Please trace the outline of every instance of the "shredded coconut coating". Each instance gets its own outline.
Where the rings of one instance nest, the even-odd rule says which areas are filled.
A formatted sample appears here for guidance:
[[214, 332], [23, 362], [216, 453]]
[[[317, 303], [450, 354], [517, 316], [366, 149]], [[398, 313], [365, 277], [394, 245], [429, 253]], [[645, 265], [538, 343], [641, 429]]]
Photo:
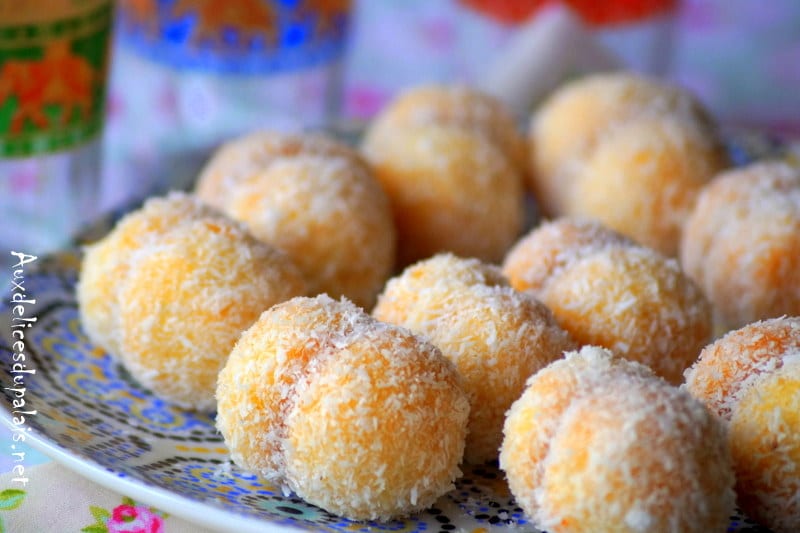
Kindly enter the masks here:
[[673, 384], [681, 384], [684, 370], [692, 364], [703, 347], [711, 340], [712, 330], [711, 307], [697, 286], [680, 270], [677, 261], [666, 258], [647, 248], [624, 246], [611, 246], [580, 258], [552, 278], [541, 293], [541, 301], [551, 309], [559, 324], [581, 344], [599, 345], [614, 351], [617, 355], [643, 363]]
[[131, 268], [131, 258], [138, 249], [149, 245], [177, 226], [198, 219], [219, 219], [222, 215], [206, 206], [194, 197], [183, 193], [173, 192], [164, 197], [149, 199], [142, 208], [127, 215], [119, 221], [113, 230], [101, 240], [85, 248], [76, 292], [82, 325], [92, 343], [102, 348], [114, 356], [119, 356], [120, 351], [119, 298], [118, 293], [121, 282], [127, 278]]
[[506, 471], [512, 494], [538, 527], [557, 533], [605, 531], [634, 532], [700, 532], [724, 530], [734, 506], [733, 473], [723, 425], [688, 394], [655, 377], [649, 369], [637, 363], [615, 358], [609, 351], [595, 347], [585, 347], [531, 376], [524, 394], [513, 404], [506, 418], [499, 465]]
[[728, 421], [742, 396], [760, 379], [761, 375], [773, 372], [781, 367], [785, 358], [794, 353], [800, 352], [800, 317], [785, 317], [754, 323], [728, 333], [703, 349], [696, 363], [685, 372], [686, 386], [691, 393], [702, 400], [709, 408]]
[[607, 134], [586, 157], [577, 173], [572, 193], [566, 198], [565, 214], [593, 218], [641, 243], [669, 256], [677, 256], [680, 242], [682, 228], [692, 209], [701, 188], [727, 165], [727, 159], [717, 140], [695, 122], [679, 116], [650, 116], [632, 119]]
[[792, 532], [800, 530], [800, 397], [800, 317], [784, 317], [755, 323], [729, 333], [704, 349], [695, 365], [686, 372], [686, 389], [705, 404], [722, 419], [730, 423], [729, 436], [737, 478], [738, 505], [749, 515], [777, 532]]
[[533, 191], [544, 214], [554, 217], [563, 214], [575, 180], [575, 164], [581, 161], [615, 128], [631, 119], [649, 116], [672, 116], [695, 122], [712, 136], [712, 124], [699, 102], [688, 92], [657, 80], [628, 73], [605, 73], [584, 77], [560, 87], [541, 105], [531, 119], [529, 141], [533, 172]]
[[522, 178], [509, 159], [488, 137], [475, 131], [435, 124], [397, 128], [383, 135], [367, 135], [363, 149], [377, 176], [389, 196], [398, 233], [398, 262], [401, 267], [443, 251], [493, 262], [499, 261], [520, 233], [524, 219], [524, 194]]
[[452, 256], [437, 256], [407, 268], [402, 275], [389, 281], [373, 313], [376, 318], [405, 327], [425, 337], [441, 349], [443, 354], [454, 363], [462, 377], [471, 401], [465, 456], [466, 462], [481, 463], [496, 459], [501, 440], [504, 414], [522, 392], [528, 377], [569, 350], [577, 347], [569, 335], [558, 326], [547, 308], [536, 300], [503, 284], [485, 283], [478, 281], [488, 273], [495, 273], [497, 268]]
[[528, 159], [527, 148], [511, 114], [504, 104], [490, 95], [464, 85], [424, 85], [409, 89], [398, 96], [372, 123], [368, 135], [383, 135], [394, 130], [414, 126], [433, 124], [452, 126], [474, 131], [487, 136], [512, 162], [521, 175], [526, 175], [528, 171]]
[[389, 201], [381, 187], [365, 166], [353, 164], [351, 160], [343, 157], [299, 154], [292, 158], [278, 159], [269, 166], [245, 179], [231, 191], [226, 212], [234, 218], [245, 222], [256, 237], [287, 252], [311, 284], [310, 294], [327, 293], [333, 297], [346, 296], [362, 307], [369, 308], [394, 267], [396, 235]]
[[396, 236], [389, 199], [365, 162], [350, 148], [324, 136], [260, 132], [237, 139], [223, 146], [207, 165], [198, 182], [198, 194], [206, 201], [221, 208], [229, 216], [245, 223], [257, 238], [288, 253], [310, 283], [310, 294], [327, 293], [334, 297], [344, 296], [367, 308], [372, 307], [377, 294], [392, 271], [395, 261]]
[[731, 418], [730, 429], [731, 449], [736, 470], [738, 499], [740, 507], [752, 517], [777, 533], [788, 533], [800, 531], [800, 350], [798, 350], [778, 369], [761, 377], [757, 385], [748, 389], [742, 396]]
[[325, 510], [354, 519], [389, 519], [424, 509], [453, 487], [463, 453], [469, 404], [457, 371], [435, 346], [404, 329], [377, 321], [346, 300], [338, 302], [324, 295], [313, 298], [296, 298], [267, 310], [239, 340], [219, 378], [217, 390], [218, 409], [217, 424], [237, 464], [279, 484]]
[[291, 134], [274, 131], [258, 131], [230, 140], [218, 148], [201, 172], [198, 180], [196, 194], [205, 202], [220, 209], [225, 210], [229, 195], [240, 182], [270, 166], [275, 160], [292, 158], [301, 155], [309, 155], [341, 157], [349, 159], [356, 165], [364, 165], [363, 161], [355, 151], [342, 143], [320, 134]]
[[503, 274], [507, 276], [512, 286], [518, 290], [528, 292], [537, 297], [552, 276], [572, 263], [579, 258], [612, 245], [634, 245], [633, 241], [596, 221], [574, 217], [563, 217], [540, 224], [519, 240], [507, 254], [503, 264]]
[[[494, 287], [508, 287], [509, 283], [497, 266], [491, 265], [474, 258], [462, 258], [449, 253], [441, 253], [407, 267], [402, 273], [402, 283], [396, 277], [388, 281], [383, 293], [379, 297], [376, 308], [381, 307], [384, 318], [393, 323], [405, 320], [404, 310], [416, 306], [418, 297], [431, 287], [440, 287], [484, 285]], [[381, 301], [389, 299], [389, 287], [391, 287], [391, 299], [404, 302], [402, 307], [381, 305]]]
[[704, 188], [698, 198], [697, 204], [687, 221], [681, 244], [681, 261], [688, 274], [698, 282], [714, 305], [721, 321], [728, 328], [736, 328], [755, 321], [785, 315], [800, 315], [800, 169], [779, 161], [757, 163], [724, 173]]
[[213, 410], [216, 379], [239, 335], [254, 322], [262, 311], [279, 302], [305, 292], [306, 286], [299, 272], [286, 255], [256, 240], [235, 222], [223, 219], [199, 219], [182, 224], [137, 250], [132, 256], [127, 277], [120, 281], [119, 298], [121, 360], [134, 378], [158, 396], [183, 407], [207, 411]]

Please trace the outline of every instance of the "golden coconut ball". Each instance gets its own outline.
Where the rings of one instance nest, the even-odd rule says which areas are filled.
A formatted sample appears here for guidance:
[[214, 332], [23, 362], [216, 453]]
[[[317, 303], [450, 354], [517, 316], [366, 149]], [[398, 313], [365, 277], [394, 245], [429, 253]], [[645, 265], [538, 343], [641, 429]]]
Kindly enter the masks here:
[[453, 487], [463, 453], [469, 404], [457, 371], [435, 346], [404, 329], [376, 321], [348, 301], [334, 301], [325, 295], [314, 298], [296, 298], [267, 310], [252, 327], [243, 334], [219, 376], [217, 425], [237, 464], [287, 488], [309, 502], [334, 513], [354, 519], [389, 519], [424, 509]]
[[506, 154], [486, 137], [471, 130], [435, 124], [426, 124], [395, 129], [390, 135], [372, 135], [369, 131], [362, 148], [390, 199], [398, 234], [398, 263], [402, 266], [444, 251], [492, 262], [500, 260], [521, 231], [524, 217], [524, 195], [522, 177]]
[[223, 146], [207, 165], [200, 178], [197, 191], [201, 198], [219, 207], [228, 215], [245, 223], [256, 237], [287, 252], [309, 281], [311, 294], [327, 293], [335, 297], [343, 295], [365, 307], [371, 307], [378, 293], [394, 267], [396, 242], [395, 230], [388, 198], [362, 159], [350, 148], [321, 136], [269, 133], [262, 132], [243, 137]]
[[800, 443], [800, 317], [783, 317], [754, 323], [729, 333], [704, 349], [697, 362], [686, 374], [686, 389], [729, 424], [729, 437], [737, 479], [738, 504], [748, 515], [777, 532], [794, 532], [800, 530]]
[[397, 129], [432, 124], [451, 126], [469, 130], [487, 137], [510, 159], [521, 175], [526, 175], [528, 167], [528, 156], [525, 142], [516, 125], [513, 117], [503, 103], [487, 93], [462, 85], [424, 85], [409, 89], [399, 95], [374, 121], [369, 132], [369, 136], [392, 135]]
[[657, 374], [673, 384], [682, 382], [683, 373], [695, 360], [701, 349], [712, 339], [712, 309], [700, 290], [680, 269], [677, 262], [641, 247], [611, 246], [580, 258], [566, 266], [549, 280], [540, 294], [541, 301], [550, 308], [560, 326], [566, 330], [581, 344], [599, 345], [612, 350], [618, 355], [650, 366]]
[[644, 116], [619, 126], [605, 136], [585, 158], [576, 176], [572, 191], [566, 199], [564, 211], [569, 215], [594, 218], [640, 243], [655, 249], [668, 256], [677, 256], [680, 242], [682, 228], [692, 209], [701, 188], [715, 175], [725, 167], [727, 160], [715, 139], [695, 121], [678, 116]]
[[[444, 254], [408, 267], [400, 276], [389, 281], [372, 313], [377, 319], [403, 326], [431, 340], [455, 365], [462, 377], [471, 401], [465, 456], [466, 462], [481, 463], [496, 459], [502, 436], [503, 417], [510, 405], [522, 393], [527, 377], [576, 346], [567, 333], [557, 326], [548, 308], [529, 296], [514, 290], [505, 283], [491, 283], [499, 274], [497, 268]], [[474, 270], [473, 283], [463, 283], [464, 276], [450, 278], [449, 272], [461, 272]], [[490, 269], [495, 271], [489, 285], [478, 281]]]
[[508, 281], [497, 267], [473, 258], [462, 258], [449, 253], [441, 253], [407, 267], [402, 274], [402, 283], [396, 277], [387, 282], [387, 288], [391, 284], [391, 300], [403, 301], [403, 305], [381, 305], [380, 301], [386, 301], [388, 297], [386, 287], [379, 297], [379, 302], [375, 307], [381, 309], [382, 319], [391, 323], [398, 323], [406, 320], [406, 310], [416, 306], [416, 302], [432, 287], [445, 285], [462, 288], [477, 285], [504, 287], [508, 286]]
[[220, 209], [225, 210], [228, 197], [241, 182], [268, 167], [277, 160], [309, 155], [325, 157], [343, 157], [351, 160], [356, 164], [363, 164], [356, 152], [345, 145], [324, 135], [318, 134], [293, 134], [274, 131], [257, 131], [231, 140], [220, 146], [203, 168], [198, 178], [196, 194], [205, 202]]
[[578, 257], [612, 245], [633, 246], [634, 242], [597, 221], [572, 217], [562, 217], [554, 220], [543, 222], [518, 241], [507, 254], [503, 263], [503, 272], [515, 289], [527, 292], [537, 296], [552, 275]]
[[624, 532], [691, 532], [724, 531], [734, 507], [733, 473], [723, 425], [688, 394], [653, 376], [645, 366], [613, 357], [609, 351], [594, 347], [583, 347], [580, 352], [572, 352], [531, 377], [525, 391], [508, 412], [499, 462], [517, 502], [540, 528], [554, 533], [607, 531]]
[[654, 79], [630, 73], [618, 72], [590, 75], [566, 84], [555, 91], [539, 108], [532, 117], [529, 130], [529, 143], [533, 173], [533, 191], [544, 214], [551, 216], [564, 214], [580, 162], [616, 127], [631, 120], [647, 116], [673, 116], [698, 123], [701, 128], [711, 131], [711, 123], [702, 107], [691, 94], [679, 88]]
[[686, 271], [704, 290], [714, 305], [721, 322], [730, 329], [759, 320], [787, 315], [800, 315], [800, 168], [778, 161], [769, 161], [723, 173], [701, 192], [696, 206], [688, 220], [681, 245], [681, 261]]
[[109, 234], [84, 250], [77, 290], [77, 298], [82, 325], [91, 342], [115, 356], [120, 354], [119, 338], [120, 334], [119, 317], [120, 311], [119, 286], [128, 277], [134, 252], [159, 239], [163, 234], [184, 223], [200, 219], [217, 219], [223, 216], [191, 196], [176, 192], [164, 197], [149, 199], [142, 208], [123, 217]]
[[214, 393], [217, 376], [239, 336], [257, 319], [261, 312], [275, 304], [305, 292], [306, 286], [299, 272], [286, 255], [258, 241], [234, 221], [200, 219], [178, 226], [155, 241], [138, 249], [132, 259], [127, 278], [120, 283], [119, 294], [120, 351], [122, 361], [134, 378], [158, 396], [182, 407], [206, 411], [214, 410]]
[[264, 170], [243, 181], [231, 194], [226, 211], [231, 217], [245, 222], [256, 237], [286, 251], [311, 282], [310, 293], [327, 293], [334, 297], [345, 295], [363, 307], [371, 308], [378, 292], [391, 273], [395, 259], [395, 230], [387, 197], [365, 166], [355, 165], [348, 158], [310, 155], [278, 160]]

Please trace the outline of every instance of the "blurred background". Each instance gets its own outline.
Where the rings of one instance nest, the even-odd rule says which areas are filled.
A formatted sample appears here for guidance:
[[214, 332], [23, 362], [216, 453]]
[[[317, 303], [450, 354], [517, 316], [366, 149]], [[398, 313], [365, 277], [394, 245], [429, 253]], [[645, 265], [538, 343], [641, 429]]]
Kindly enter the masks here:
[[754, 129], [778, 137], [800, 137], [800, 2], [793, 0], [606, 0], [353, 0], [34, 0], [23, 3], [0, 0], [0, 208], [3, 214], [0, 247], [40, 252], [62, 246], [76, 229], [103, 212], [134, 198], [190, 182], [212, 149], [226, 138], [257, 128], [297, 129], [322, 128], [355, 132], [403, 88], [427, 82], [457, 82], [477, 85], [509, 103], [523, 127], [536, 104], [559, 83], [586, 72], [626, 68], [670, 79], [693, 90], [725, 127]]

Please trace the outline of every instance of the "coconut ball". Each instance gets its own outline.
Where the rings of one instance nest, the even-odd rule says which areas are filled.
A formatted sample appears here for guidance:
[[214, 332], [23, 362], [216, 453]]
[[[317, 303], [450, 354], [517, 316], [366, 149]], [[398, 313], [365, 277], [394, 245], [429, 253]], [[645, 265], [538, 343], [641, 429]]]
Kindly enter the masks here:
[[149, 199], [142, 208], [123, 217], [109, 234], [97, 242], [85, 248], [77, 288], [77, 297], [82, 326], [92, 343], [117, 357], [120, 353], [119, 338], [120, 333], [119, 318], [120, 313], [119, 286], [130, 274], [132, 257], [137, 250], [150, 245], [178, 225], [200, 219], [215, 220], [223, 217], [218, 212], [206, 206], [194, 197], [186, 194], [174, 192], [165, 197]]
[[355, 166], [346, 158], [312, 156], [277, 161], [263, 171], [242, 182], [232, 194], [226, 210], [233, 218], [244, 221], [256, 237], [286, 251], [311, 282], [310, 293], [326, 293], [335, 297], [345, 295], [361, 306], [369, 308], [373, 305], [377, 293], [391, 273], [395, 258], [395, 230], [388, 201], [382, 189], [364, 166]]
[[306, 155], [314, 155], [322, 157], [341, 157], [350, 159], [356, 164], [361, 164], [358, 154], [345, 145], [324, 135], [311, 133], [303, 134], [291, 134], [274, 131], [257, 131], [233, 139], [221, 145], [206, 164], [199, 175], [197, 185], [197, 195], [205, 202], [224, 211], [229, 194], [237, 189], [238, 184], [267, 167], [277, 160]]
[[392, 135], [367, 135], [364, 146], [365, 153], [390, 198], [398, 234], [398, 263], [405, 265], [440, 252], [448, 251], [458, 255], [474, 257], [487, 261], [498, 261], [521, 231], [524, 215], [522, 178], [508, 157], [489, 139], [472, 131], [451, 126], [431, 124], [393, 130]]
[[296, 298], [267, 310], [240, 338], [219, 378], [217, 390], [218, 410], [217, 423], [235, 463], [285, 487], [304, 499], [331, 512], [355, 519], [389, 519], [424, 509], [453, 487], [463, 453], [469, 404], [458, 373], [436, 347], [405, 329], [378, 322], [350, 303], [319, 296], [315, 298]]
[[521, 175], [526, 175], [528, 167], [528, 156], [525, 142], [516, 125], [514, 118], [504, 104], [491, 95], [467, 86], [459, 85], [424, 85], [411, 88], [400, 94], [374, 121], [370, 128], [369, 135], [392, 135], [397, 129], [432, 124], [452, 126], [472, 131], [488, 138], [510, 159]]
[[463, 259], [450, 255], [440, 255], [409, 267], [399, 276], [389, 281], [373, 312], [375, 318], [405, 327], [430, 339], [457, 368], [464, 380], [465, 389], [472, 399], [465, 453], [466, 462], [481, 463], [496, 459], [502, 436], [503, 415], [517, 397], [522, 393], [527, 377], [576, 346], [567, 333], [559, 328], [548, 309], [532, 297], [514, 290], [505, 283], [493, 283], [502, 277], [497, 268], [472, 260]]
[[800, 502], [797, 497], [800, 492], [800, 317], [784, 317], [755, 323], [729, 333], [704, 349], [695, 365], [686, 372], [686, 388], [729, 425], [729, 438], [737, 481], [738, 505], [750, 516], [776, 532], [792, 532], [800, 530]]
[[726, 166], [727, 160], [716, 139], [696, 122], [680, 116], [662, 116], [656, 115], [633, 119], [608, 133], [585, 158], [576, 175], [572, 191], [565, 200], [564, 212], [569, 215], [594, 218], [625, 235], [668, 256], [677, 256], [683, 226], [691, 211], [701, 188]]
[[363, 307], [371, 307], [377, 294], [391, 273], [395, 261], [396, 235], [388, 198], [370, 170], [357, 154], [348, 147], [321, 136], [271, 133], [256, 133], [233, 141], [223, 146], [207, 165], [198, 182], [198, 194], [236, 220], [242, 221], [257, 238], [286, 252], [309, 281], [311, 294], [327, 293], [335, 297], [344, 295]]
[[563, 217], [544, 222], [532, 230], [515, 244], [505, 257], [503, 264], [503, 274], [507, 276], [512, 286], [518, 290], [528, 292], [537, 296], [547, 281], [556, 272], [579, 257], [612, 245], [633, 246], [634, 242], [597, 221], [572, 217]]
[[490, 96], [465, 87], [426, 86], [407, 91], [390, 103], [373, 122], [365, 135], [362, 150], [389, 195], [398, 231], [398, 264], [404, 266], [437, 253], [449, 251], [458, 255], [475, 257], [487, 261], [498, 261], [520, 232], [524, 221], [524, 144], [520, 139], [512, 119], [501, 103]]
[[733, 473], [723, 425], [688, 394], [657, 378], [645, 366], [613, 357], [609, 351], [594, 347], [585, 347], [553, 363], [530, 378], [526, 390], [507, 413], [499, 464], [506, 473], [512, 493], [536, 526], [556, 533], [605, 531], [638, 532], [682, 531], [686, 532], [723, 531], [734, 508]]
[[152, 242], [138, 248], [132, 257], [127, 277], [121, 281], [118, 291], [121, 360], [135, 379], [160, 397], [182, 407], [210, 411], [215, 407], [214, 393], [217, 376], [240, 334], [252, 324], [264, 310], [275, 304], [305, 292], [306, 285], [299, 272], [286, 255], [256, 240], [234, 221], [199, 219], [181, 224]]
[[772, 161], [758, 163], [724, 173], [703, 189], [687, 222], [681, 245], [681, 262], [686, 271], [703, 289], [715, 307], [721, 323], [728, 327], [740, 327], [755, 320], [800, 314], [800, 169], [783, 162]]
[[529, 142], [533, 171], [533, 191], [544, 214], [551, 216], [564, 215], [580, 163], [617, 127], [633, 119], [670, 116], [696, 123], [711, 135], [712, 126], [707, 114], [691, 93], [657, 80], [630, 73], [618, 72], [589, 75], [561, 86], [540, 106], [531, 118], [529, 133]]
[[603, 346], [626, 358], [648, 365], [659, 375], [675, 385], [682, 381], [683, 371], [693, 363], [701, 349], [710, 341], [712, 333], [712, 315], [710, 306], [700, 290], [680, 269], [676, 261], [667, 259], [646, 248], [634, 247], [610, 247], [579, 259], [551, 278], [541, 294], [541, 301], [550, 308], [559, 324], [580, 343]]

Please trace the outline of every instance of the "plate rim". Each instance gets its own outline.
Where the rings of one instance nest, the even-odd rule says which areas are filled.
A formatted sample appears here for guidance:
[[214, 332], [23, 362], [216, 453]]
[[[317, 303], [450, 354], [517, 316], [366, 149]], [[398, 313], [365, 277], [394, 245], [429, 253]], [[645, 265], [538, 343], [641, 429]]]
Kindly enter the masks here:
[[[46, 455], [55, 462], [67, 468], [71, 471], [112, 491], [149, 505], [204, 528], [217, 531], [235, 531], [239, 533], [281, 532], [286, 530], [303, 531], [287, 522], [286, 524], [249, 517], [200, 502], [165, 489], [146, 485], [137, 479], [119, 475], [88, 458], [84, 458], [54, 442], [34, 428], [26, 432], [25, 442]], [[11, 431], [16, 427], [11, 420], [11, 414], [4, 404], [0, 409], [0, 420]], [[202, 521], [198, 520], [202, 514]]]

